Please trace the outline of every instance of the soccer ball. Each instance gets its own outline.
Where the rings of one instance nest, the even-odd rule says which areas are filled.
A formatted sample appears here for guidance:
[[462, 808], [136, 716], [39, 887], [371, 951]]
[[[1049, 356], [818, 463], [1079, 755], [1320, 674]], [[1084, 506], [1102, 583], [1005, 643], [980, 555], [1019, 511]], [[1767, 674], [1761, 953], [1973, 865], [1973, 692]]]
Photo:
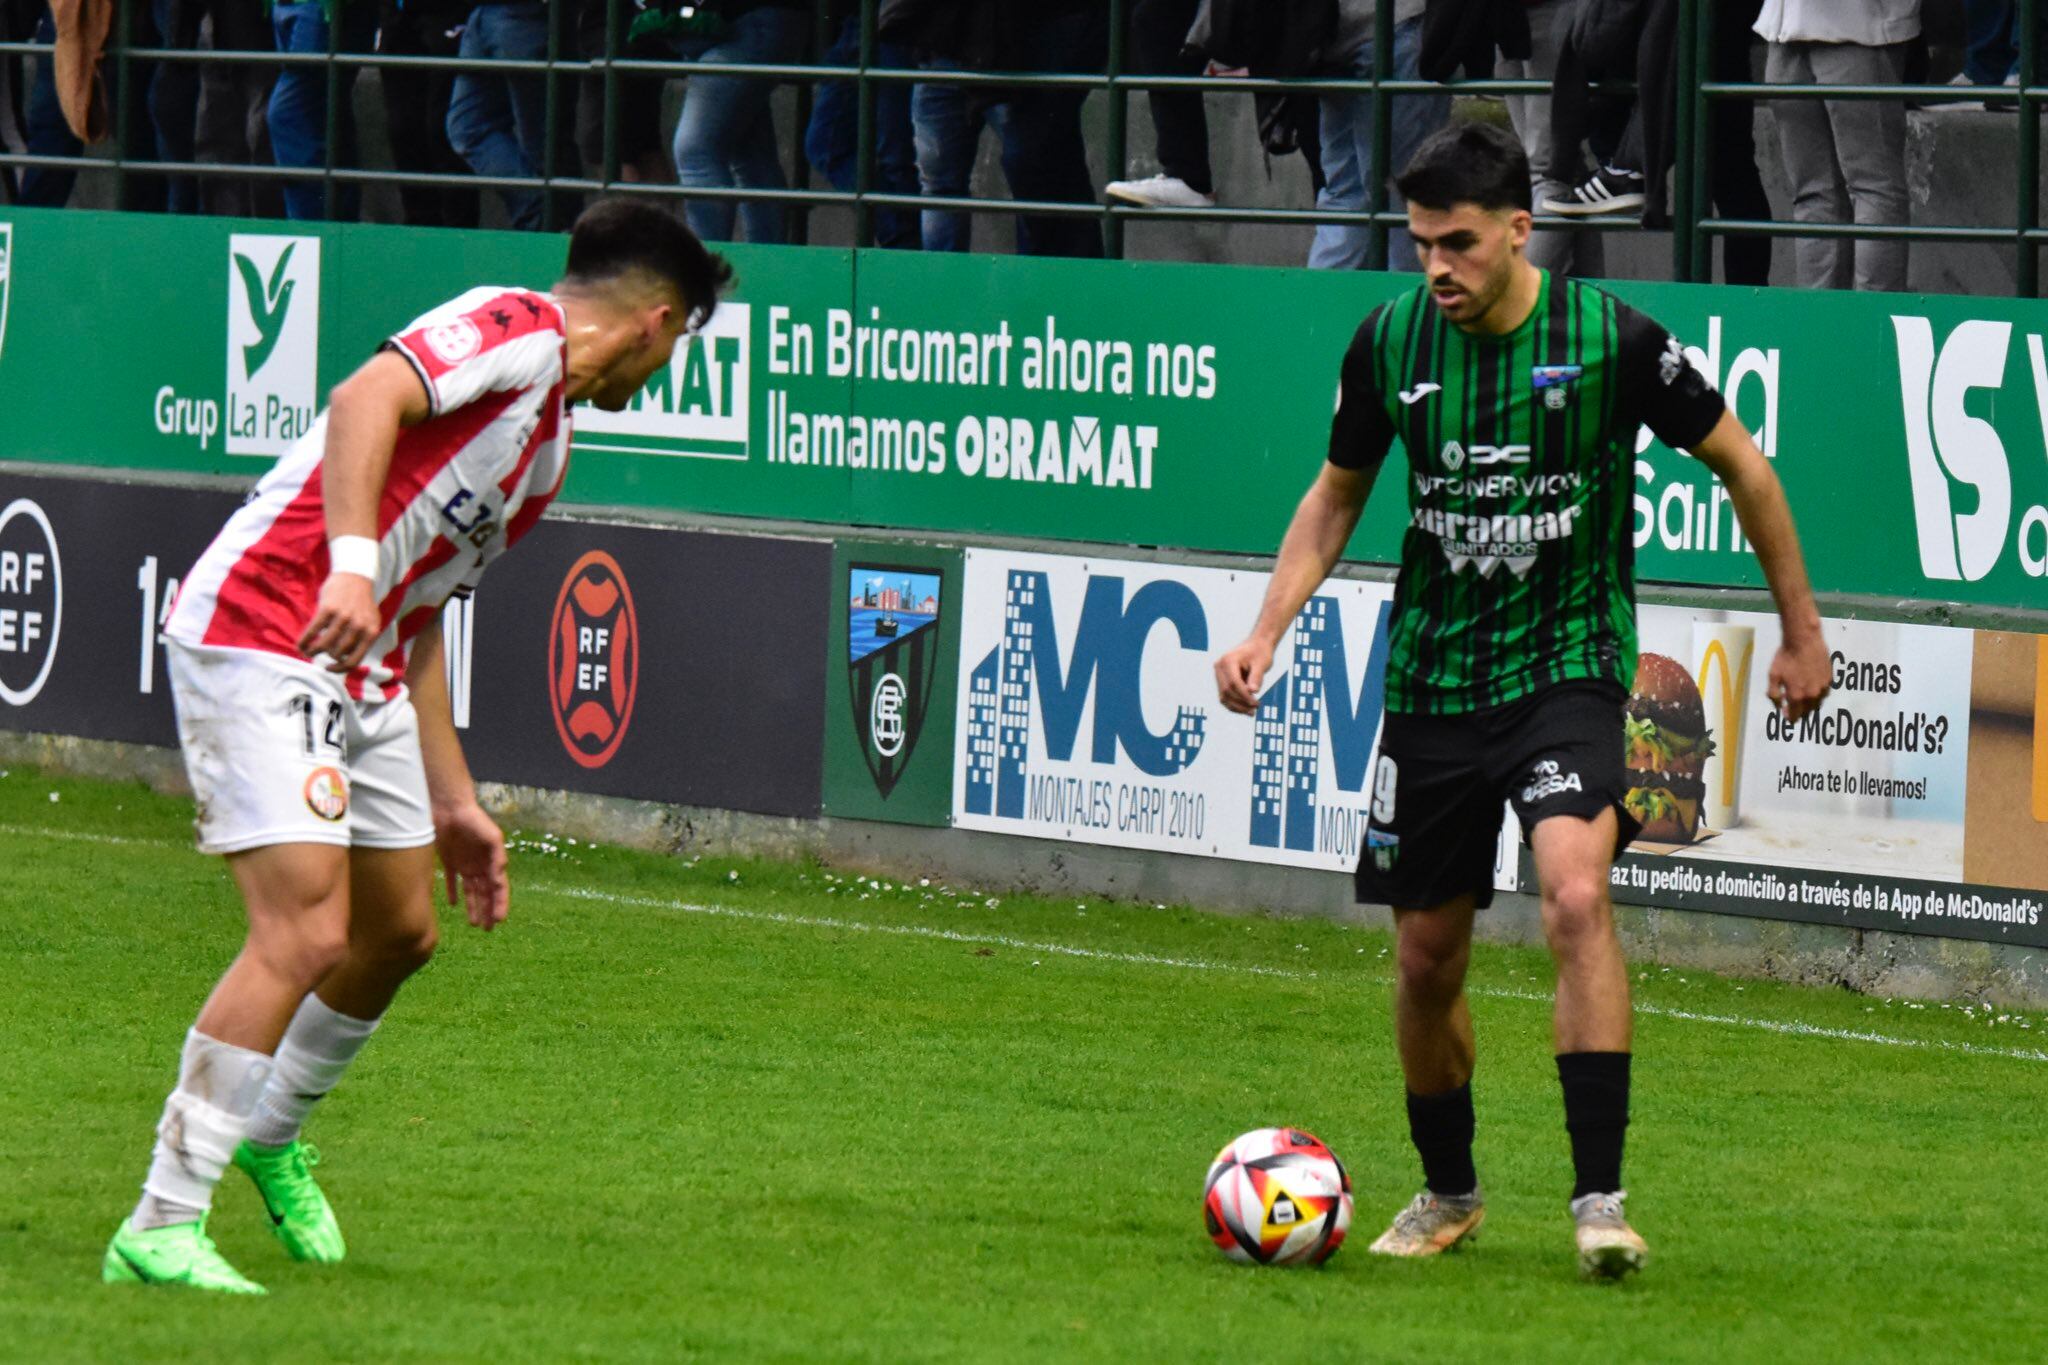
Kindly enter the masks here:
[[1320, 1264], [1342, 1246], [1353, 1212], [1352, 1184], [1342, 1164], [1331, 1150], [1309, 1132], [1290, 1128], [1263, 1128], [1244, 1134], [1226, 1146], [1211, 1165], [1204, 1186], [1204, 1222], [1210, 1238], [1230, 1259], [1249, 1264], [1292, 1266]]

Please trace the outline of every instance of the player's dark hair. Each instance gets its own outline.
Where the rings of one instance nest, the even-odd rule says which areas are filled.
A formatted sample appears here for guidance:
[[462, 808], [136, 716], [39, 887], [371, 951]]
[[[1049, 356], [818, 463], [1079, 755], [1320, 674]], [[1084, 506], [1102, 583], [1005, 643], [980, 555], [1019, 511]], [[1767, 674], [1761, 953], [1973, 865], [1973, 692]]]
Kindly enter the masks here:
[[1428, 136], [1418, 147], [1395, 183], [1406, 200], [1432, 210], [1447, 211], [1457, 204], [1470, 203], [1483, 209], [1532, 211], [1532, 185], [1530, 165], [1521, 142], [1511, 132], [1492, 124], [1469, 122], [1450, 125]]
[[593, 203], [580, 214], [572, 228], [564, 282], [571, 285], [596, 285], [636, 271], [651, 274], [673, 286], [689, 311], [689, 325], [700, 326], [712, 316], [721, 295], [732, 283], [733, 273], [729, 262], [709, 250], [681, 220], [656, 205], [624, 197], [609, 197]]

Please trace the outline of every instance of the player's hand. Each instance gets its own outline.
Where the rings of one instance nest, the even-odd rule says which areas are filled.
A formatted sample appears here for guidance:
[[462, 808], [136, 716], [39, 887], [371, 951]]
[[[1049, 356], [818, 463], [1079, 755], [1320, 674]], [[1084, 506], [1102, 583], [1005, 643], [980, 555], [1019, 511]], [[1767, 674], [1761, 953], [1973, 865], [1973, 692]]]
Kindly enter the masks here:
[[1220, 701], [1227, 709], [1243, 714], [1254, 714], [1264, 678], [1272, 663], [1273, 647], [1255, 637], [1248, 639], [1219, 657], [1214, 666]]
[[331, 573], [321, 588], [315, 613], [298, 640], [298, 650], [309, 659], [325, 652], [333, 661], [327, 666], [331, 672], [345, 673], [355, 667], [381, 631], [381, 622], [370, 579], [351, 573]]
[[473, 802], [446, 812], [436, 811], [436, 847], [444, 869], [449, 904], [463, 903], [470, 924], [488, 931], [507, 918], [509, 907], [509, 883], [503, 834], [495, 822], [479, 805]]
[[1782, 643], [1773, 660], [1768, 677], [1769, 699], [1787, 720], [1797, 720], [1816, 709], [1831, 689], [1831, 656], [1820, 633], [1816, 630], [1802, 641]]

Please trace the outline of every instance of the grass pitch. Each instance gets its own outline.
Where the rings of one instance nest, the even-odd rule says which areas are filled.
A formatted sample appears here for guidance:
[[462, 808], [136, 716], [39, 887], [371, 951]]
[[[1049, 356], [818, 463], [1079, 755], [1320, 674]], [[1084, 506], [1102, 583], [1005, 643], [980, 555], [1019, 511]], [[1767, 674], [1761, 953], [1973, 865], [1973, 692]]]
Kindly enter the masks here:
[[[189, 808], [138, 787], [77, 782], [17, 766], [0, 780], [0, 1097], [0, 1356], [32, 1360], [380, 1361], [455, 1360], [1007, 1361], [2040, 1359], [2048, 1353], [2036, 1282], [2048, 1244], [2040, 1129], [2048, 1093], [2048, 1023], [2039, 1017], [1888, 1002], [1651, 968], [1641, 971], [1630, 1213], [1654, 1250], [1648, 1274], [1620, 1289], [1576, 1283], [1563, 1201], [1571, 1180], [1548, 1038], [1549, 965], [1539, 953], [1481, 948], [1475, 955], [1480, 1170], [1490, 1197], [1486, 1235], [1474, 1250], [1423, 1264], [1388, 1263], [1362, 1249], [1418, 1183], [1389, 1033], [1386, 936], [1356, 928], [898, 882], [790, 863], [675, 859], [524, 837], [514, 858], [513, 919], [487, 938], [446, 912], [443, 948], [308, 1130], [351, 1246], [343, 1267], [286, 1262], [244, 1177], [230, 1170], [211, 1227], [226, 1254], [273, 1293], [247, 1302], [97, 1283], [105, 1238], [132, 1203], [184, 1029], [239, 940], [240, 914], [221, 864], [189, 851]], [[1267, 1271], [1228, 1265], [1201, 1235], [1199, 1181], [1213, 1152], [1239, 1131], [1273, 1122], [1310, 1127], [1348, 1162], [1359, 1194], [1352, 1243], [1321, 1271]]]

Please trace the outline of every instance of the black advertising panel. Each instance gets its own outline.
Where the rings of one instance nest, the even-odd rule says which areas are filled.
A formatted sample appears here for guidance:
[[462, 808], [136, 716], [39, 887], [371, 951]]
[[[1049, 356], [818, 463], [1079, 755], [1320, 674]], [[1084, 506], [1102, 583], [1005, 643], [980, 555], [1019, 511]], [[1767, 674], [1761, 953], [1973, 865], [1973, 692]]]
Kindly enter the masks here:
[[458, 719], [466, 707], [465, 751], [479, 779], [783, 815], [816, 816], [821, 806], [824, 676], [822, 657], [831, 551], [829, 543], [547, 520], [491, 568], [468, 608], [468, 621], [450, 627]]
[[167, 746], [177, 742], [160, 632], [180, 579], [242, 499], [236, 492], [20, 475], [0, 466], [0, 729], [54, 733]]
[[[820, 809], [830, 544], [549, 520], [491, 567], [475, 597], [444, 614], [451, 692], [466, 755], [477, 778], [539, 787], [794, 816], [814, 816]], [[180, 580], [242, 499], [237, 492], [23, 475], [0, 466], [0, 728], [172, 746], [177, 738], [159, 630]]]

